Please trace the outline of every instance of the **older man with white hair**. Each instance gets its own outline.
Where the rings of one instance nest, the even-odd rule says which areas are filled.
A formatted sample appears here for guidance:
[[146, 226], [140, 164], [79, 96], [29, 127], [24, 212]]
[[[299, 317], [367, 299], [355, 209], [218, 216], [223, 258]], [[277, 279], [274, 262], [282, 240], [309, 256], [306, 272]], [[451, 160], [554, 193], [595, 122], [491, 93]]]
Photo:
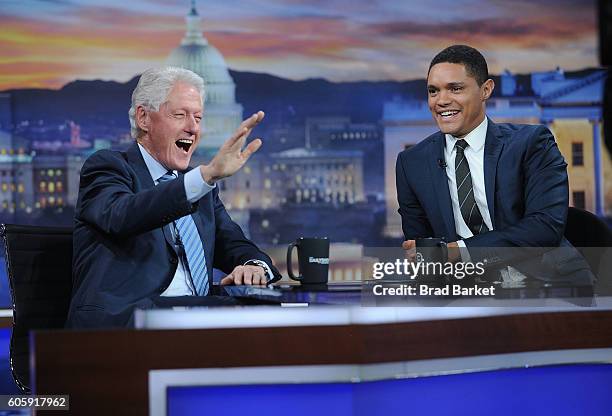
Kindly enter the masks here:
[[272, 265], [271, 259], [246, 238], [238, 225], [232, 221], [219, 198], [216, 182], [237, 172], [263, 143], [259, 138], [244, 146], [251, 131], [265, 116], [261, 111], [244, 120], [234, 135], [227, 140], [209, 164], [190, 169], [188, 165], [201, 137], [201, 122], [204, 111], [204, 82], [198, 75], [183, 68], [168, 67], [144, 71], [132, 96], [132, 103], [129, 113], [132, 137], [136, 140], [125, 152], [106, 150], [95, 152], [85, 163], [81, 172], [79, 193], [75, 215], [73, 271], [75, 281], [67, 327], [111, 327], [132, 325], [132, 311], [137, 307], [146, 308], [154, 306], [158, 300], [195, 295], [206, 304], [212, 282], [212, 269], [217, 268], [227, 273], [221, 284], [264, 284], [279, 275]]

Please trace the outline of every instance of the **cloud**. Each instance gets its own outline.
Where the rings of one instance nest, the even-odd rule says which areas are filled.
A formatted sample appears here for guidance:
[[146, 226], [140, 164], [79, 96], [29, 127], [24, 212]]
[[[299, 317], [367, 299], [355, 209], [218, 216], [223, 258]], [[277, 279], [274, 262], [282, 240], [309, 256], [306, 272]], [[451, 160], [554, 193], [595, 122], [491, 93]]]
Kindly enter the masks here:
[[528, 18], [519, 20], [500, 18], [493, 19], [479, 19], [445, 24], [443, 25], [410, 21], [395, 21], [369, 25], [367, 29], [374, 36], [402, 37], [435, 38], [484, 39], [488, 41], [515, 42], [527, 44], [535, 39], [539, 39], [547, 41], [561, 41], [578, 37], [594, 35], [594, 22], [583, 21], [575, 22], [571, 25], [561, 22], [550, 21], [545, 24], [540, 20], [536, 21]]
[[[257, 70], [292, 78], [323, 77], [333, 80], [378, 79], [405, 79], [421, 77], [429, 59], [440, 49], [453, 43], [468, 43], [482, 50], [495, 68], [533, 68], [562, 66], [568, 70], [597, 64], [595, 7], [593, 2], [540, 0], [534, 1], [468, 0], [461, 2], [441, 0], [434, 6], [413, 1], [353, 0], [308, 1], [298, 0], [237, 0], [231, 4], [198, 2], [206, 37], [224, 56], [230, 67], [246, 70]], [[48, 1], [42, 9], [33, 9], [30, 1], [15, 13], [15, 3], [0, 18], [0, 89], [36, 85], [58, 86], [76, 78], [96, 78], [125, 80], [148, 67], [161, 65], [174, 47], [178, 46], [185, 30], [183, 14], [188, 11], [188, 1], [174, 0], [174, 5], [160, 0], [135, 0], [124, 6], [120, 0], [96, 0], [86, 6], [67, 6], [63, 0]]]

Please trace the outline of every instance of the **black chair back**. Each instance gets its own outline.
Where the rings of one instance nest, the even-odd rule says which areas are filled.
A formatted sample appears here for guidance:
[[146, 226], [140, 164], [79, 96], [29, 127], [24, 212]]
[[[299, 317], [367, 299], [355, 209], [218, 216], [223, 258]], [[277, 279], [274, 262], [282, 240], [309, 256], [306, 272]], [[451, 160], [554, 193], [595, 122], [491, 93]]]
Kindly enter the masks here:
[[37, 329], [63, 328], [66, 320], [72, 292], [72, 228], [30, 226], [1, 224], [0, 231], [5, 247], [6, 263], [11, 292], [13, 312], [13, 326], [10, 347], [10, 363], [13, 377], [18, 387], [24, 392], [30, 392], [29, 339], [29, 331]]
[[604, 220], [592, 213], [578, 208], [569, 207], [564, 236], [581, 252], [598, 278], [600, 286], [610, 286], [610, 280], [605, 274], [609, 274], [608, 263], [611, 259], [605, 258], [611, 254], [611, 250], [607, 249], [612, 247], [612, 231], [608, 225]]

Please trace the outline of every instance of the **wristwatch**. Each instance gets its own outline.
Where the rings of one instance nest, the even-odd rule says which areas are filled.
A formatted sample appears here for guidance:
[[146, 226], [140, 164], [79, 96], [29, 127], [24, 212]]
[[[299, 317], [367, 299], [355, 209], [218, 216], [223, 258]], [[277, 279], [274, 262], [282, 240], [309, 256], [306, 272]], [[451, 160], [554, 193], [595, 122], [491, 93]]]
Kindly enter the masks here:
[[274, 275], [271, 270], [267, 263], [261, 260], [255, 259], [251, 259], [253, 260], [249, 260], [243, 265], [252, 265], [259, 266], [263, 268], [266, 274], [266, 278], [268, 282], [274, 278]]
[[446, 242], [444, 241], [440, 241], [437, 246], [441, 248], [442, 256], [442, 262], [444, 263], [448, 262], [448, 246]]

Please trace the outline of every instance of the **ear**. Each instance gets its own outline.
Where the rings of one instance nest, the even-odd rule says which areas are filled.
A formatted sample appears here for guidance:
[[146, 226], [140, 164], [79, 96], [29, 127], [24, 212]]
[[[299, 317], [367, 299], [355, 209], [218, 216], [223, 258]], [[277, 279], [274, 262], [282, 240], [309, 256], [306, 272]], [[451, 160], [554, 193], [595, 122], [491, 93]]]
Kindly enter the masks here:
[[483, 101], [488, 100], [491, 96], [493, 92], [495, 85], [494, 81], [491, 79], [487, 79], [483, 84], [481, 87], [481, 98]]
[[140, 105], [136, 108], [136, 112], [135, 117], [136, 123], [140, 130], [145, 131], [143, 132], [148, 132], [148, 128], [150, 124], [150, 119], [149, 112], [141, 105]]

